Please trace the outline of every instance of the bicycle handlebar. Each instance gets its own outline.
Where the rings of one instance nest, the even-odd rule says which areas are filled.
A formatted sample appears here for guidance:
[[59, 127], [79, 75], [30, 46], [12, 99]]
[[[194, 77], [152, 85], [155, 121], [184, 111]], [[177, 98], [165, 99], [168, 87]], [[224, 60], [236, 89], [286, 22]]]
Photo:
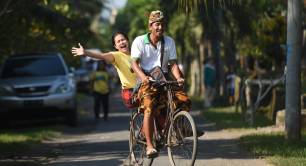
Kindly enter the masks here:
[[155, 83], [161, 85], [179, 85], [180, 83], [176, 81], [167, 81], [153, 80], [150, 79], [149, 82]]
[[155, 85], [159, 86], [174, 85], [180, 86], [180, 83], [176, 81], [167, 81], [153, 80], [149, 79], [151, 80], [148, 81], [154, 84], [153, 87]]

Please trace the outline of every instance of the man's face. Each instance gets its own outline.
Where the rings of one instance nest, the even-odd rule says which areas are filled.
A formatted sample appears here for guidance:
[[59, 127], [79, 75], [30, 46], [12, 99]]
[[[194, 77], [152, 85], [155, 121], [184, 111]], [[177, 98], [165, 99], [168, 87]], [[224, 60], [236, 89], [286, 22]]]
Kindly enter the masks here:
[[161, 37], [163, 34], [164, 30], [164, 26], [163, 22], [156, 22], [152, 23], [149, 27], [149, 29], [152, 35], [159, 37]]
[[115, 42], [115, 48], [119, 51], [123, 52], [127, 52], [129, 51], [129, 47], [127, 39], [121, 34], [119, 34], [114, 38]]

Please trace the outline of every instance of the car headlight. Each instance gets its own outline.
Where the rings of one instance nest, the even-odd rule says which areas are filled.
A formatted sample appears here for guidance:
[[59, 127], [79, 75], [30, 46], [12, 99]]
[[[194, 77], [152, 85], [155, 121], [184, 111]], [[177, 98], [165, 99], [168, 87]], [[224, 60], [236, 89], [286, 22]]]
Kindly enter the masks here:
[[5, 87], [0, 87], [0, 96], [7, 96], [13, 94], [13, 92], [9, 89]]
[[72, 87], [69, 83], [66, 83], [62, 84], [56, 88], [55, 92], [58, 93], [64, 93], [71, 92], [73, 88]]

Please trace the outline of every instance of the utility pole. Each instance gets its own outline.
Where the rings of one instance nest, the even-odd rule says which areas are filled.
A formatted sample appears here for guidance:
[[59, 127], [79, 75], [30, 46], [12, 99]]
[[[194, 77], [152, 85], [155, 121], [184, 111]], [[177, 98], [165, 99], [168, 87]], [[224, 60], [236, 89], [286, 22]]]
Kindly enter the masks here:
[[301, 14], [302, 0], [288, 0], [287, 23], [287, 60], [286, 83], [286, 100], [285, 123], [285, 130], [286, 134], [285, 137], [289, 140], [301, 140], [301, 102], [300, 98], [301, 94], [301, 55], [302, 37]]

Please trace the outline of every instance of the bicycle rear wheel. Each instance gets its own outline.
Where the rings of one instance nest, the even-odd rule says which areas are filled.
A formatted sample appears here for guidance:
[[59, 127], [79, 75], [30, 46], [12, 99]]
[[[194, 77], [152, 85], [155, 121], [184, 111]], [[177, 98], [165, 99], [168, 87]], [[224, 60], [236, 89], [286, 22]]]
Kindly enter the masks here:
[[168, 155], [170, 162], [172, 166], [180, 166], [178, 165], [187, 166], [193, 166], [196, 158], [197, 152], [197, 142], [198, 142], [195, 123], [192, 117], [188, 112], [184, 111], [180, 111], [174, 116], [173, 123], [170, 127], [168, 133], [167, 141], [168, 147], [167, 146], [168, 151]]
[[144, 135], [141, 132], [142, 127], [143, 123], [143, 114], [141, 113], [136, 112], [132, 117], [131, 123], [130, 126], [130, 132], [129, 143], [131, 159], [135, 166], [136, 165], [140, 165], [138, 166], [146, 165], [150, 166], [153, 162], [153, 159], [150, 159], [146, 158], [146, 143]]

